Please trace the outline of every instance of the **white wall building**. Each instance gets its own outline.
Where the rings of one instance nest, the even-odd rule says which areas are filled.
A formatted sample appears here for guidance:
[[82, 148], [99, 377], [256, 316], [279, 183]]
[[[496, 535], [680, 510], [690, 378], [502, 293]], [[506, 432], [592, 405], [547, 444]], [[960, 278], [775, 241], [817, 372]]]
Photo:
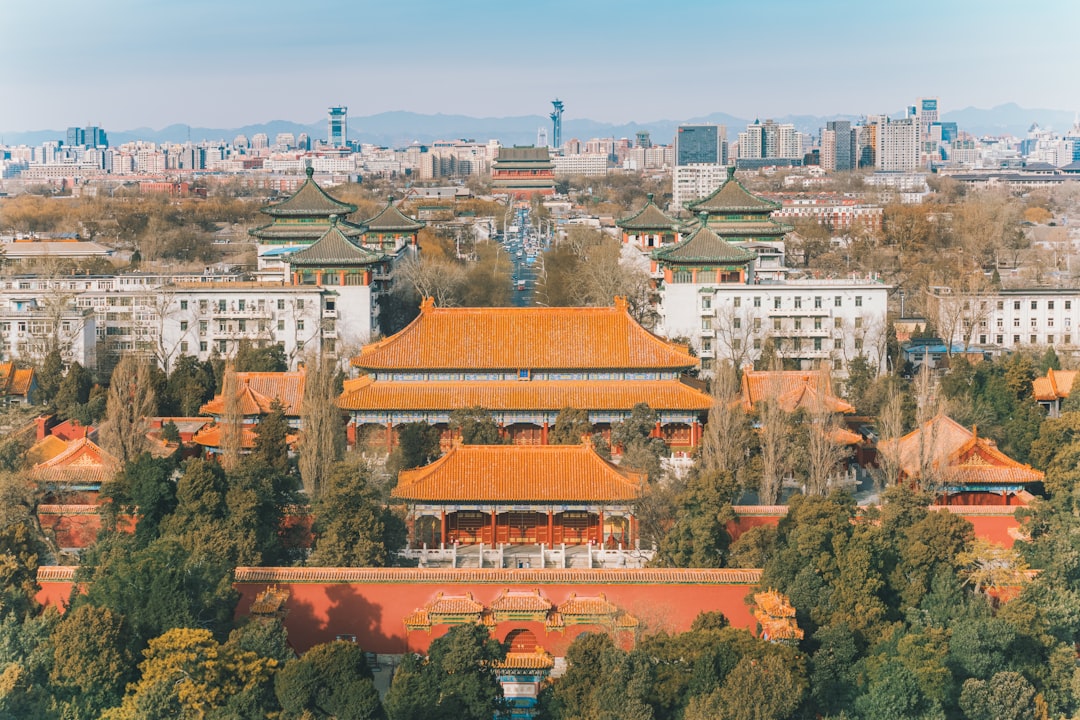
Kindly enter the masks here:
[[801, 369], [812, 369], [825, 362], [840, 375], [846, 374], [848, 362], [861, 354], [883, 369], [888, 286], [874, 280], [860, 279], [836, 279], [831, 280], [795, 280], [762, 284], [669, 282], [661, 289], [659, 332], [669, 337], [688, 337], [702, 359], [702, 370], [708, 372], [717, 360], [728, 360], [739, 366], [753, 362], [759, 357], [766, 342], [771, 339], [780, 357], [798, 363]]
[[675, 166], [673, 170], [673, 198], [670, 208], [671, 212], [677, 212], [685, 208], [687, 204], [705, 197], [710, 194], [723, 184], [727, 177], [727, 166], [719, 164], [695, 164], [693, 165]]

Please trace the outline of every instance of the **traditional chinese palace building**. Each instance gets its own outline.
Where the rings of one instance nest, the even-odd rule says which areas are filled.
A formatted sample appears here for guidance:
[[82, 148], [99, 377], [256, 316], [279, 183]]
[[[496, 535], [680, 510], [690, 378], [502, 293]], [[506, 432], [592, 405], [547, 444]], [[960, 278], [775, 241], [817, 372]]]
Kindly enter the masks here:
[[419, 316], [401, 332], [363, 348], [351, 363], [366, 374], [346, 383], [338, 404], [352, 416], [352, 432], [371, 433], [366, 436], [393, 446], [397, 424], [421, 421], [446, 429], [453, 409], [477, 407], [490, 411], [507, 438], [518, 444], [547, 445], [549, 432], [562, 408], [585, 409], [596, 432], [607, 433], [612, 425], [626, 419], [635, 405], [645, 403], [659, 415], [655, 433], [674, 447], [696, 447], [712, 398], [682, 376], [698, 363], [685, 347], [664, 340], [648, 332], [629, 315], [626, 300], [617, 297], [614, 307], [554, 308], [436, 308], [432, 299], [424, 300]]
[[1009, 457], [999, 450], [993, 440], [978, 436], [975, 430], [969, 430], [945, 415], [939, 415], [900, 439], [879, 443], [879, 455], [892, 455], [898, 459], [902, 477], [911, 480], [928, 480], [929, 486], [941, 488], [939, 503], [945, 505], [1025, 505], [1031, 496], [1027, 491], [1028, 485], [1043, 481], [1044, 473]]
[[[330, 229], [332, 216], [344, 216], [356, 212], [357, 206], [337, 200], [325, 192], [313, 179], [313, 168], [307, 167], [307, 179], [293, 195], [284, 201], [264, 207], [259, 211], [271, 217], [271, 223], [248, 230], [249, 234], [256, 239], [259, 245], [282, 246], [311, 245]], [[338, 230], [354, 240], [361, 238], [365, 229], [363, 225], [342, 221]]]
[[647, 197], [647, 203], [637, 212], [616, 222], [617, 227], [622, 231], [622, 243], [634, 246], [643, 251], [648, 251], [677, 243], [680, 239], [680, 222], [664, 214], [654, 202], [654, 195], [650, 193]]
[[[241, 418], [240, 437], [240, 449], [246, 452], [254, 448], [257, 436], [257, 427], [260, 420], [273, 411], [275, 403], [279, 403], [291, 428], [299, 428], [305, 383], [305, 369], [292, 372], [237, 372], [233, 399], [235, 411]], [[202, 427], [192, 436], [192, 441], [212, 454], [221, 453], [224, 444], [229, 411], [229, 404], [223, 392], [199, 408], [201, 413], [213, 417], [213, 422]], [[290, 444], [296, 441], [296, 436], [290, 434], [287, 439]]]
[[510, 194], [516, 197], [528, 197], [534, 194], [550, 195], [554, 194], [554, 167], [547, 147], [529, 147], [500, 148], [491, 170], [493, 192]]
[[1069, 397], [1077, 372], [1072, 370], [1055, 370], [1050, 368], [1045, 377], [1035, 378], [1032, 384], [1033, 396], [1040, 405], [1046, 409], [1049, 417], [1059, 417], [1063, 400]]
[[638, 535], [634, 507], [644, 491], [647, 475], [606, 462], [589, 443], [581, 445], [522, 446], [518, 445], [475, 446], [457, 445], [430, 465], [401, 472], [392, 496], [407, 503], [409, 511], [410, 541], [414, 546], [458, 543], [511, 544], [606, 544], [632, 547]]

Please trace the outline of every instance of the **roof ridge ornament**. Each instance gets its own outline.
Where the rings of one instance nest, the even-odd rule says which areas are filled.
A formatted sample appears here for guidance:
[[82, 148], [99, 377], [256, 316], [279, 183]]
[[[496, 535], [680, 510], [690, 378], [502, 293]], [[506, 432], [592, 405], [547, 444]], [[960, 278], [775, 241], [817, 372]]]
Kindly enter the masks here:
[[729, 181], [734, 179], [736, 169], [735, 165], [731, 165], [727, 167], [727, 178]]
[[307, 165], [305, 169], [306, 175], [309, 180], [313, 178], [314, 170], [313, 165]]

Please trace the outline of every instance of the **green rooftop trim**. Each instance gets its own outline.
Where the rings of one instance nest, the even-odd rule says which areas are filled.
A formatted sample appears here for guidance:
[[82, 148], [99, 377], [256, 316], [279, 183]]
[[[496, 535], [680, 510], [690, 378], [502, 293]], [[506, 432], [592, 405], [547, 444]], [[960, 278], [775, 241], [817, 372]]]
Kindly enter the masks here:
[[386, 207], [375, 216], [364, 223], [369, 232], [383, 232], [387, 231], [410, 232], [416, 232], [427, 225], [423, 222], [405, 215], [393, 204], [393, 196], [389, 196]]
[[663, 213], [654, 203], [654, 196], [650, 192], [647, 196], [647, 202], [643, 208], [633, 215], [616, 221], [617, 226], [626, 230], [664, 230], [679, 231], [679, 222]]
[[658, 261], [676, 263], [746, 264], [753, 261], [757, 255], [740, 248], [722, 238], [707, 225], [703, 212], [700, 226], [694, 233], [684, 240], [672, 246], [654, 251], [651, 256]]
[[305, 216], [328, 217], [333, 214], [343, 215], [357, 211], [357, 206], [337, 200], [325, 192], [313, 179], [313, 169], [309, 166], [306, 170], [307, 179], [291, 197], [279, 203], [261, 208], [260, 212], [274, 217]]
[[345, 236], [339, 228], [337, 216], [331, 216], [331, 228], [314, 243], [289, 255], [286, 260], [290, 266], [323, 266], [368, 265], [378, 263], [386, 258], [383, 254], [374, 252], [358, 245]]
[[781, 208], [781, 204], [752, 194], [734, 177], [735, 171], [734, 167], [728, 167], [728, 179], [713, 193], [702, 199], [688, 204], [687, 209], [693, 212], [723, 213], [728, 212], [753, 212], [768, 213]]

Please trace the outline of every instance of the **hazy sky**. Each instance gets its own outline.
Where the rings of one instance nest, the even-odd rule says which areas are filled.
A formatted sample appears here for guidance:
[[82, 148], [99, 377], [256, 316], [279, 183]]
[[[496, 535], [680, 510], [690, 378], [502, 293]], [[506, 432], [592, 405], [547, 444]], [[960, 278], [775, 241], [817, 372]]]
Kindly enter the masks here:
[[324, 119], [327, 105], [346, 104], [352, 117], [393, 110], [484, 116], [546, 114], [556, 96], [566, 103], [565, 117], [617, 122], [687, 119], [720, 111], [743, 117], [814, 114], [895, 112], [921, 95], [940, 96], [942, 111], [1014, 101], [1025, 107], [1080, 110], [1080, 55], [1072, 39], [1080, 22], [1080, 0], [1017, 1], [993, 0], [665, 0], [383, 0], [0, 0], [0, 132], [98, 124], [110, 131], [184, 123], [194, 126], [232, 127], [278, 119], [309, 123]]

